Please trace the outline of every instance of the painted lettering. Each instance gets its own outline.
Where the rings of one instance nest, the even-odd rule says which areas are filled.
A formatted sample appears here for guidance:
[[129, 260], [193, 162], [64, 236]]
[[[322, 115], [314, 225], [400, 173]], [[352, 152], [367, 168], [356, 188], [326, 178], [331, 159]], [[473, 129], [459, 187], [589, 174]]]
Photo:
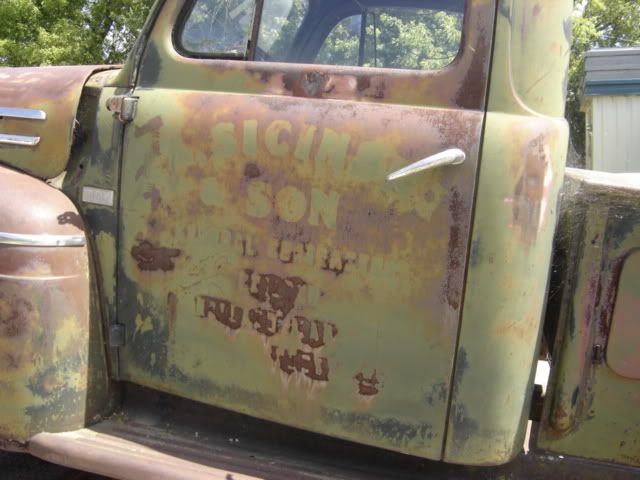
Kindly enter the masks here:
[[302, 220], [307, 210], [307, 200], [305, 194], [294, 187], [287, 186], [278, 191], [275, 198], [275, 202], [277, 213], [281, 219], [289, 223], [295, 223]]
[[379, 393], [378, 386], [380, 382], [377, 377], [377, 372], [378, 371], [374, 370], [372, 375], [368, 377], [361, 372], [357, 374], [354, 378], [358, 384], [358, 394], [365, 396], [371, 396], [375, 395]]
[[253, 160], [257, 158], [257, 134], [258, 122], [255, 120], [245, 120], [243, 123], [243, 152], [246, 158]]
[[324, 191], [314, 188], [308, 193], [290, 185], [282, 187], [274, 194], [272, 186], [262, 180], [252, 179], [247, 184], [246, 214], [251, 217], [260, 219], [265, 218], [275, 211], [279, 218], [288, 223], [297, 223], [307, 218], [307, 222], [312, 226], [319, 226], [323, 225], [331, 230], [336, 228], [338, 210], [340, 199], [340, 194], [334, 190]]
[[321, 221], [328, 229], [336, 229], [337, 215], [340, 196], [336, 191], [325, 192], [315, 188], [313, 188], [311, 192], [311, 197], [309, 217], [308, 221], [311, 226], [319, 226]]
[[311, 161], [311, 151], [317, 129], [318, 128], [312, 125], [302, 124], [294, 155], [298, 162], [296, 162], [296, 169], [298, 174], [303, 177], [310, 177], [313, 173], [313, 169]]
[[327, 336], [330, 334], [333, 339], [338, 335], [338, 330], [335, 324], [318, 320], [310, 320], [301, 316], [296, 316], [295, 319], [298, 331], [301, 335], [301, 343], [313, 349], [321, 348], [326, 345], [325, 336], [325, 327], [328, 327]]
[[200, 299], [202, 302], [202, 311], [201, 318], [209, 318], [209, 314], [212, 314], [216, 321], [233, 330], [238, 330], [242, 327], [243, 312], [242, 308], [236, 306], [232, 306], [231, 302], [214, 297], [206, 296], [201, 296]]
[[267, 128], [265, 134], [265, 145], [270, 154], [276, 157], [287, 157], [290, 153], [290, 148], [287, 139], [291, 136], [292, 126], [290, 122], [285, 120], [274, 120]]
[[282, 320], [290, 313], [294, 306], [301, 286], [305, 284], [303, 280], [297, 277], [282, 278], [276, 275], [270, 274], [256, 274], [253, 270], [245, 269], [246, 277], [246, 285], [251, 296], [252, 297], [262, 303], [259, 308], [271, 313], [276, 320]]
[[331, 172], [334, 173], [342, 173], [345, 168], [348, 149], [351, 138], [348, 133], [339, 133], [329, 128], [325, 128], [323, 134], [316, 158], [315, 165], [316, 163], [315, 175]]
[[327, 357], [320, 357], [316, 358], [315, 354], [310, 352], [305, 352], [298, 349], [295, 354], [291, 354], [288, 349], [284, 349], [279, 353], [280, 349], [276, 346], [272, 346], [271, 353], [271, 360], [278, 365], [281, 371], [288, 375], [290, 375], [296, 372], [305, 376], [314, 381], [321, 381], [325, 382], [329, 381], [329, 364]]
[[272, 189], [271, 185], [259, 180], [253, 180], [247, 184], [247, 199], [246, 214], [255, 218], [266, 218], [271, 212], [272, 208], [272, 204], [271, 200], [272, 196]]

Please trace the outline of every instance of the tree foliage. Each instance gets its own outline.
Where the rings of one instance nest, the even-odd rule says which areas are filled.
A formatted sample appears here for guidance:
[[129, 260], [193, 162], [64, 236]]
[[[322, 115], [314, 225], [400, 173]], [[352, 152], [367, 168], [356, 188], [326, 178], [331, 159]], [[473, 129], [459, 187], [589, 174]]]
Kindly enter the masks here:
[[441, 11], [425, 9], [390, 8], [369, 9], [365, 15], [356, 15], [346, 18], [335, 27], [325, 42], [317, 60], [320, 63], [343, 65], [359, 65], [361, 22], [365, 21], [365, 46], [361, 65], [375, 67], [413, 69], [435, 69], [444, 67], [455, 58], [461, 44], [462, 15]]
[[574, 0], [575, 9], [573, 21], [573, 36], [569, 78], [569, 85], [567, 103], [567, 118], [571, 127], [572, 140], [579, 154], [584, 156], [585, 130], [585, 123], [584, 114], [580, 112], [581, 99], [584, 76], [584, 54], [592, 48], [605, 47], [640, 46], [640, 0]]
[[15, 66], [118, 63], [123, 61], [146, 17], [153, 0], [0, 0], [0, 65]]

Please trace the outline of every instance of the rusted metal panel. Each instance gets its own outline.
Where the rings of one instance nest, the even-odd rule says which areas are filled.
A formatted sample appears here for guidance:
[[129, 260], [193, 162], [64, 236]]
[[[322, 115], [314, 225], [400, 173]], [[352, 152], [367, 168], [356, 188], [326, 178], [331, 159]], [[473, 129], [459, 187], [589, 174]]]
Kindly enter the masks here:
[[40, 120], [12, 118], [0, 116], [0, 133], [25, 136], [40, 139], [34, 146], [0, 145], [0, 162], [4, 163], [42, 178], [54, 178], [64, 171], [70, 156], [71, 147], [76, 139], [77, 130], [76, 115], [83, 86], [92, 73], [112, 67], [80, 66], [66, 67], [7, 68], [0, 69], [0, 107], [41, 110], [46, 114], [46, 119]]
[[[560, 279], [564, 287], [557, 312], [552, 312], [558, 325], [558, 334], [554, 350], [551, 378], [538, 443], [539, 448], [556, 452], [631, 465], [640, 465], [640, 427], [637, 404], [640, 393], [640, 383], [637, 379], [624, 377], [615, 372], [607, 360], [625, 354], [624, 345], [609, 341], [618, 299], [625, 300], [625, 291], [637, 291], [638, 285], [633, 283], [633, 261], [626, 286], [620, 283], [622, 269], [628, 259], [632, 261], [640, 245], [640, 211], [637, 198], [640, 193], [640, 179], [631, 175], [619, 175], [569, 169], [563, 193], [562, 229], [556, 243], [557, 255], [567, 259], [567, 267]], [[635, 323], [638, 314], [635, 310], [632, 315]]]
[[31, 453], [47, 460], [105, 475], [112, 478], [137, 480], [141, 478], [195, 480], [203, 477], [224, 479], [257, 478], [268, 480], [296, 479], [315, 480], [339, 479], [360, 480], [422, 480], [426, 479], [521, 480], [574, 479], [587, 480], [637, 480], [638, 469], [562, 456], [536, 453], [522, 454], [510, 464], [497, 467], [465, 467], [404, 455], [325, 437], [267, 422], [128, 384], [125, 403], [115, 416], [90, 429], [58, 434], [42, 434], [35, 437], [28, 447]]
[[[43, 431], [60, 431], [77, 428], [85, 423], [86, 414], [92, 411], [87, 393], [90, 381], [88, 368], [90, 335], [89, 320], [89, 292], [87, 246], [51, 247], [33, 246], [25, 247], [0, 245], [0, 397], [2, 404], [0, 411], [0, 445], [7, 446], [25, 441], [34, 434]], [[0, 190], [2, 197], [0, 231], [34, 235], [47, 234], [66, 236], [83, 235], [82, 221], [72, 203], [62, 194], [40, 181], [5, 168], [0, 168]]]
[[[119, 318], [127, 322], [128, 344], [122, 350], [122, 377], [229, 408], [318, 431], [435, 457], [439, 456], [453, 348], [461, 297], [467, 234], [482, 117], [480, 112], [447, 112], [406, 107], [332, 105], [329, 109], [300, 100], [185, 93], [168, 97], [162, 92], [141, 92], [138, 115], [129, 134], [124, 168], [140, 174], [126, 177], [123, 184], [123, 243], [120, 251], [124, 276], [120, 278]], [[386, 182], [386, 173], [437, 150], [439, 144], [455, 143], [470, 153], [467, 165], [392, 184]], [[398, 116], [403, 117], [402, 130], [390, 127]], [[149, 124], [160, 125], [158, 134], [145, 133]], [[175, 112], [158, 122], [159, 111]], [[300, 151], [300, 160], [289, 155]]]
[[495, 6], [494, 0], [468, 0], [464, 18], [464, 36], [460, 53], [450, 65], [440, 70], [417, 72], [384, 69], [237, 61], [233, 60], [206, 60], [183, 57], [171, 47], [172, 32], [185, 1], [167, 2], [159, 15], [141, 64], [139, 86], [145, 88], [163, 87], [198, 91], [214, 90], [221, 92], [348, 100], [355, 101], [483, 110], [489, 64], [486, 60], [490, 54]]
[[476, 465], [503, 464], [514, 458], [522, 449], [529, 410], [553, 238], [557, 215], [557, 197], [562, 183], [568, 136], [567, 124], [562, 117], [564, 102], [563, 84], [567, 70], [570, 47], [567, 34], [572, 10], [571, 1], [540, 0], [523, 2], [499, 1], [488, 109], [485, 127], [465, 295], [453, 383], [453, 389], [444, 458], [448, 462]]
[[[118, 278], [118, 319], [126, 324], [126, 344], [120, 352], [122, 378], [197, 400], [314, 431], [431, 458], [441, 458], [454, 349], [458, 328], [486, 89], [495, 3], [471, 0], [466, 11], [464, 49], [456, 62], [439, 72], [421, 72], [187, 59], [176, 54], [170, 44], [171, 30], [183, 2], [168, 4], [161, 14], [142, 62], [137, 115], [126, 131], [121, 206], [120, 274]], [[466, 152], [466, 162], [388, 182], [388, 173], [454, 146]]]
[[618, 285], [613, 316], [611, 323], [611, 330], [607, 347], [607, 362], [611, 369], [620, 375], [636, 380], [640, 380], [640, 252], [634, 252], [624, 262]]

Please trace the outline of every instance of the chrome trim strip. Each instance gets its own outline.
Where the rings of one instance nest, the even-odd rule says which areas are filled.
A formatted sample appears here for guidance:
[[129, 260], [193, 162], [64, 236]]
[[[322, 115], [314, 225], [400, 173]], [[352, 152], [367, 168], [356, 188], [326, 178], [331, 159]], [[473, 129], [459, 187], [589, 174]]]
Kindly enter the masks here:
[[4, 232], [0, 232], [0, 245], [8, 246], [29, 247], [71, 247], [84, 246], [86, 242], [85, 235], [58, 235], [36, 234], [16, 234]]
[[38, 120], [42, 121], [46, 120], [47, 116], [46, 112], [41, 110], [29, 109], [14, 108], [4, 107], [0, 107], [0, 118], [22, 119], [29, 120]]
[[40, 142], [40, 137], [26, 136], [10, 134], [0, 134], [0, 145], [8, 145], [19, 146], [32, 147], [37, 146]]

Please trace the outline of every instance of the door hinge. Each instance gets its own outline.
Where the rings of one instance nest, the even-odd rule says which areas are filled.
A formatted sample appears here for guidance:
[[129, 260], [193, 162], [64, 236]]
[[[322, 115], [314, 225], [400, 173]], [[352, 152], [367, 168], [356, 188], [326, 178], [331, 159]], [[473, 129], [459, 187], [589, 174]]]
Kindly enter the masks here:
[[114, 117], [124, 124], [131, 122], [135, 117], [137, 109], [138, 97], [136, 97], [125, 95], [117, 95], [108, 98], [106, 104], [108, 110], [113, 113]]
[[115, 348], [124, 346], [125, 342], [125, 326], [122, 324], [112, 324], [110, 328], [110, 332], [109, 345], [110, 347]]
[[592, 363], [595, 364], [601, 364], [604, 362], [605, 356], [605, 350], [601, 344], [597, 344], [593, 346]]

